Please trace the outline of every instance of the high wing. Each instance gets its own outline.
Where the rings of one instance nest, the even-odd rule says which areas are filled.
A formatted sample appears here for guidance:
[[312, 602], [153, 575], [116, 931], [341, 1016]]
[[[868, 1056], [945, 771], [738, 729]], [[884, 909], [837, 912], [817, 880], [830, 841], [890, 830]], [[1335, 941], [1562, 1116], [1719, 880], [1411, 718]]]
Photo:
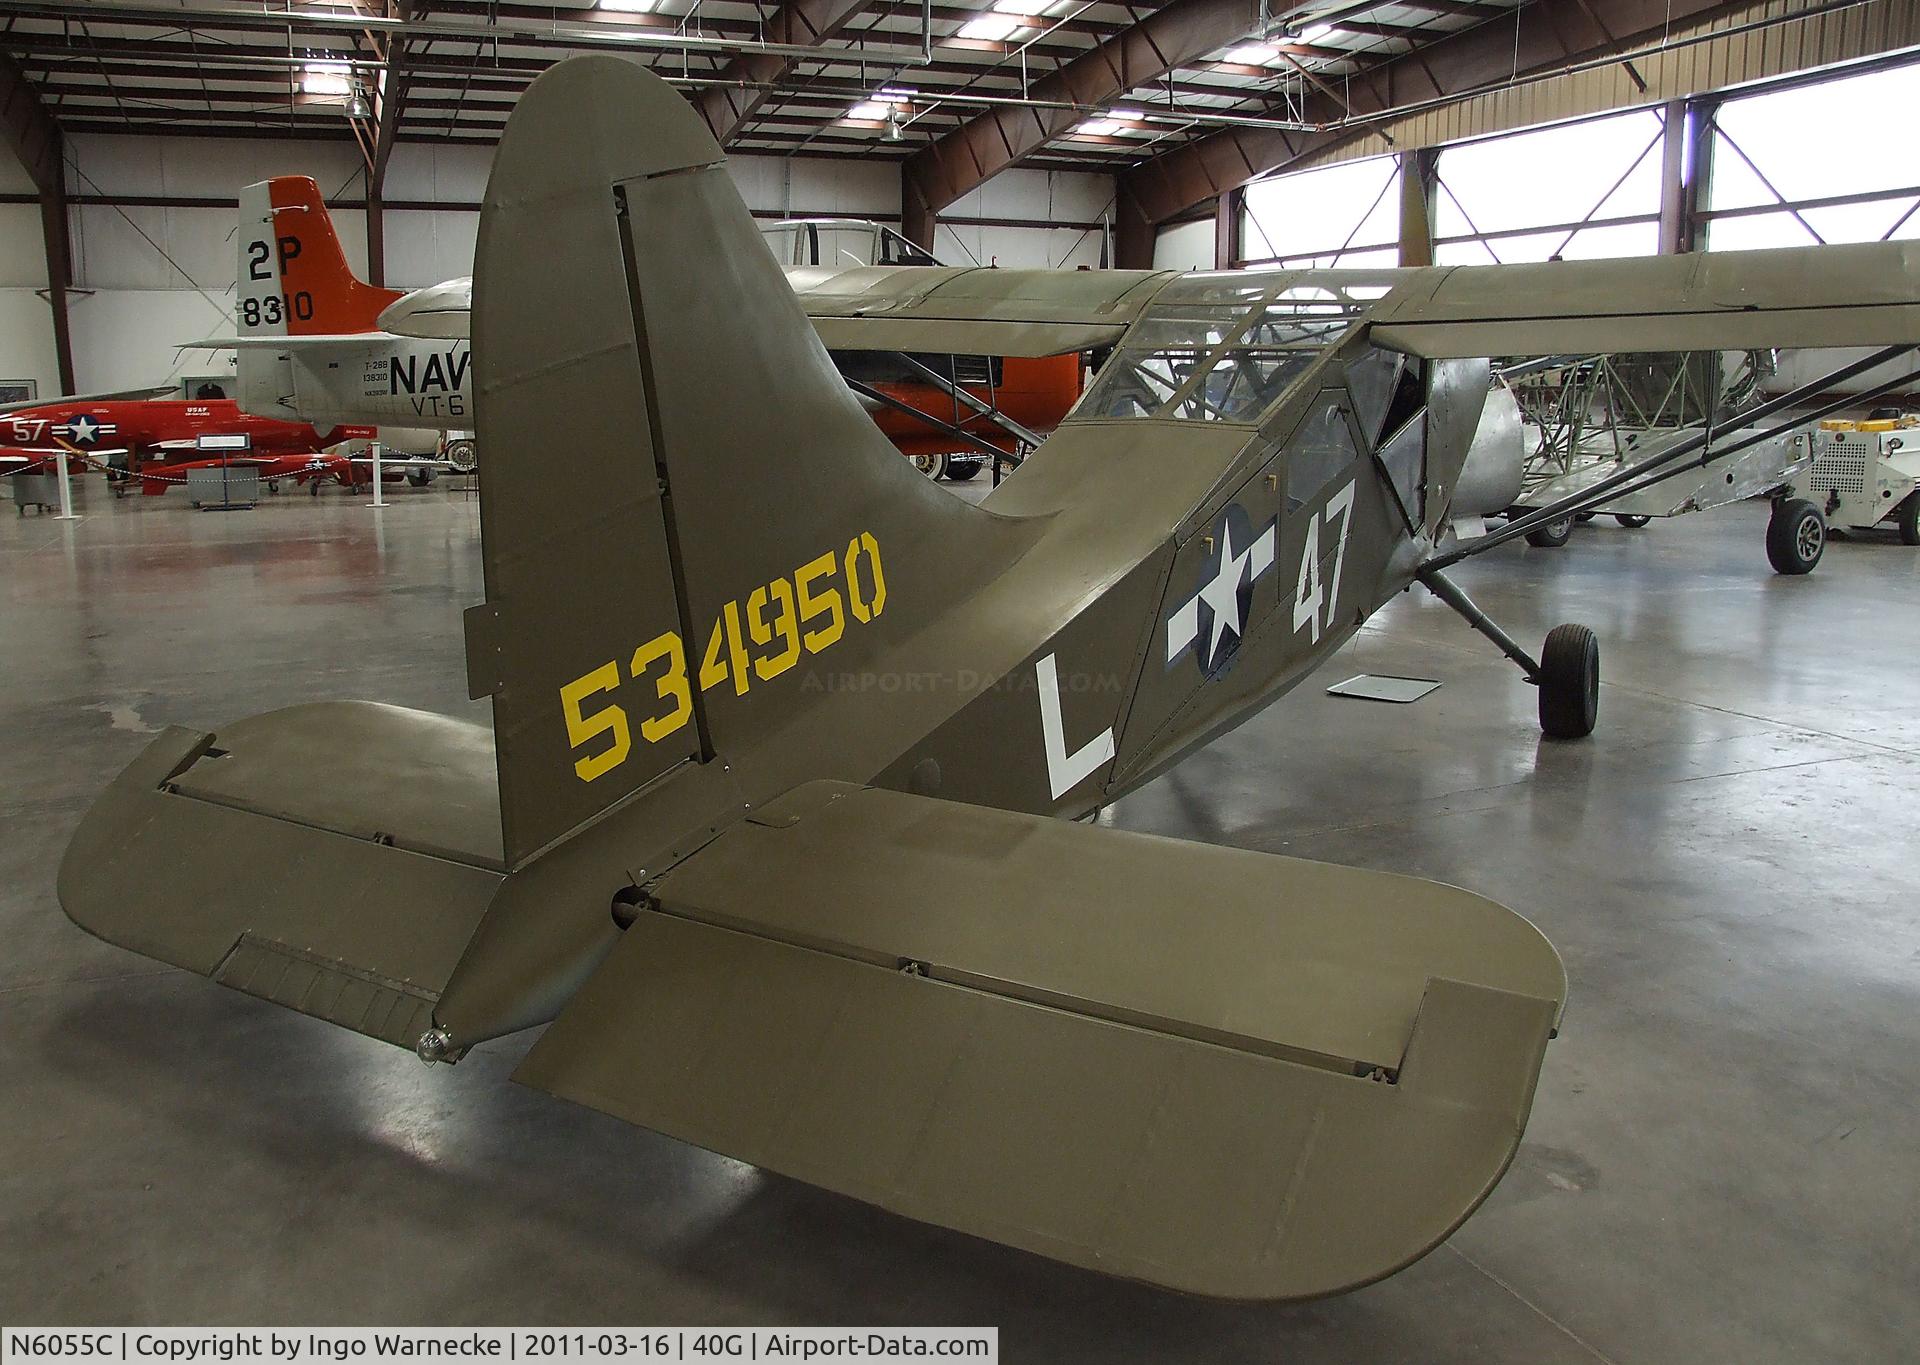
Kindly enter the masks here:
[[[825, 347], [838, 351], [925, 351], [1023, 357], [1051, 356], [1112, 345], [1175, 272], [1030, 270], [971, 267], [789, 267], [785, 275]], [[466, 338], [470, 333], [471, 279], [461, 278], [410, 293], [387, 307], [378, 318], [381, 329], [396, 335], [442, 339]], [[233, 345], [230, 339], [200, 345]]]
[[877, 266], [844, 268], [800, 267], [787, 271], [788, 279], [824, 344], [831, 350], [942, 351], [1035, 358], [1114, 344], [1175, 272], [1020, 270], [974, 267]]
[[1920, 270], [1920, 243], [1894, 242], [1641, 258], [1478, 267], [1440, 267], [1414, 273], [1373, 315], [1375, 343], [1428, 358], [1617, 353], [1632, 351], [1735, 350], [1774, 347], [1822, 348], [1903, 343], [1920, 336], [1920, 304], [1911, 283]]

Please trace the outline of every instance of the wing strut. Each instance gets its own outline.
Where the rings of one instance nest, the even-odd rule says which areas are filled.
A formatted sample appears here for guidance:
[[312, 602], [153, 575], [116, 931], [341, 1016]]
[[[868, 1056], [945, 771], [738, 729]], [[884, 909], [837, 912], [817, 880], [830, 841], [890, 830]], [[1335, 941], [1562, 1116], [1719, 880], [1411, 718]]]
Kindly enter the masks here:
[[[1543, 525], [1598, 506], [1626, 492], [1634, 491], [1689, 467], [1699, 467], [1750, 447], [1781, 432], [1859, 404], [1920, 377], [1920, 367], [1888, 380], [1865, 393], [1849, 394], [1770, 427], [1708, 452], [1690, 466], [1676, 466], [1675, 461], [1711, 445], [1715, 430], [1711, 424], [1671, 446], [1574, 493], [1508, 522], [1504, 527], [1472, 539], [1428, 560], [1421, 573], [1422, 578], [1530, 532]], [[1886, 347], [1742, 413], [1739, 420], [1741, 428], [1807, 401], [1828, 390], [1830, 386], [1896, 360], [1920, 348], [1910, 343]]]

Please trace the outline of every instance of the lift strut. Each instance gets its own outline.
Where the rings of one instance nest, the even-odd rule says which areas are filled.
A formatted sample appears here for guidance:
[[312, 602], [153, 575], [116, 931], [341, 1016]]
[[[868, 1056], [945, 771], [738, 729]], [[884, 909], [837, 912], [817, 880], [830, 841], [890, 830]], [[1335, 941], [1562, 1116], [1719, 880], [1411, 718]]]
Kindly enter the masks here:
[[1476, 604], [1469, 595], [1449, 578], [1442, 568], [1429, 565], [1418, 572], [1419, 581], [1444, 603], [1457, 612], [1469, 625], [1496, 645], [1504, 655], [1521, 668], [1530, 683], [1539, 684], [1541, 672], [1541, 664]]

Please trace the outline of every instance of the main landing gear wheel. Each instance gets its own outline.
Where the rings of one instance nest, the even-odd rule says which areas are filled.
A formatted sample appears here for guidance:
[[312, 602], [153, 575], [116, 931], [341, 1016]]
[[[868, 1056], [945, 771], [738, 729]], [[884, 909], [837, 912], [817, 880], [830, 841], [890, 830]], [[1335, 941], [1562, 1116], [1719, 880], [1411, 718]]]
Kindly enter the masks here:
[[1620, 526], [1630, 529], [1640, 529], [1649, 525], [1652, 518], [1646, 515], [1620, 514], [1615, 514], [1615, 520]]
[[1597, 720], [1599, 676], [1599, 649], [1596, 634], [1583, 624], [1561, 624], [1550, 631], [1543, 646], [1537, 680], [1539, 717], [1542, 730], [1550, 737], [1565, 739], [1584, 738], [1593, 732]]
[[1576, 624], [1561, 624], [1548, 633], [1538, 661], [1472, 601], [1470, 597], [1447, 577], [1444, 566], [1429, 566], [1418, 573], [1418, 580], [1491, 642], [1539, 688], [1539, 721], [1547, 736], [1570, 739], [1588, 737], [1595, 727], [1598, 712], [1599, 656], [1597, 638], [1590, 628]]
[[951, 481], [967, 481], [972, 479], [979, 473], [984, 461], [962, 461], [948, 460], [944, 476]]
[[1592, 521], [1597, 514], [1592, 511], [1584, 511], [1574, 514], [1574, 520], [1580, 524], [1584, 524]]
[[1546, 523], [1525, 534], [1525, 539], [1529, 545], [1539, 548], [1557, 548], [1565, 546], [1570, 538], [1575, 521], [1573, 515]]
[[1913, 492], [1901, 503], [1896, 512], [1897, 529], [1902, 543], [1909, 546], [1920, 546], [1920, 491]]
[[1784, 499], [1775, 503], [1766, 534], [1766, 550], [1770, 562], [1775, 571], [1784, 575], [1803, 575], [1812, 571], [1822, 557], [1827, 537], [1824, 517], [1817, 505], [1804, 499]]
[[471, 474], [477, 467], [477, 448], [474, 439], [462, 438], [447, 442], [443, 456], [458, 474]]

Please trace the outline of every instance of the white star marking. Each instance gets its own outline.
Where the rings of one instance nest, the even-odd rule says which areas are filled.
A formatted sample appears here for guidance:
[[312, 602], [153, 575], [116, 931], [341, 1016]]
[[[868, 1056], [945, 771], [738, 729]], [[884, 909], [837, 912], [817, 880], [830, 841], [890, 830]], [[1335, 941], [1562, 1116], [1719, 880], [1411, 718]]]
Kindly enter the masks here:
[[91, 443], [99, 432], [99, 422], [85, 413], [71, 419], [67, 425], [71, 437], [77, 442], [83, 444]]
[[1211, 611], [1204, 665], [1211, 667], [1227, 632], [1239, 639], [1245, 626], [1240, 614], [1239, 591], [1243, 579], [1253, 583], [1275, 563], [1276, 526], [1271, 523], [1237, 554], [1232, 544], [1230, 523], [1223, 520], [1221, 528], [1221, 556], [1218, 570], [1193, 597], [1178, 605], [1168, 618], [1166, 660], [1170, 665], [1188, 648], [1196, 643], [1200, 634], [1199, 607], [1203, 601]]

